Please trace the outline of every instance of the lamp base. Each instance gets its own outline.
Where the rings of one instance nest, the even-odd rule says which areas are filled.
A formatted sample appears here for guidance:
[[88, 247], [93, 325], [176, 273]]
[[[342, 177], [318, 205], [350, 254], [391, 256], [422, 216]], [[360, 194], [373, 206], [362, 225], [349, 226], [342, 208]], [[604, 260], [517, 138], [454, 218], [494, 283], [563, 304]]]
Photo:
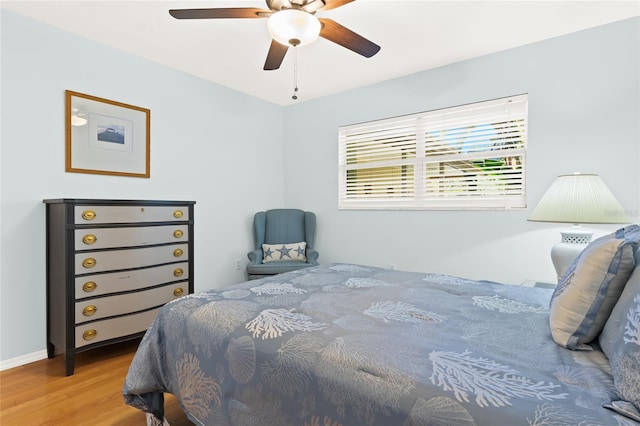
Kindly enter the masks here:
[[574, 225], [572, 228], [561, 231], [561, 241], [555, 244], [551, 251], [551, 256], [553, 264], [556, 270], [558, 283], [564, 275], [566, 271], [571, 264], [590, 242], [594, 232], [585, 229], [578, 225]]

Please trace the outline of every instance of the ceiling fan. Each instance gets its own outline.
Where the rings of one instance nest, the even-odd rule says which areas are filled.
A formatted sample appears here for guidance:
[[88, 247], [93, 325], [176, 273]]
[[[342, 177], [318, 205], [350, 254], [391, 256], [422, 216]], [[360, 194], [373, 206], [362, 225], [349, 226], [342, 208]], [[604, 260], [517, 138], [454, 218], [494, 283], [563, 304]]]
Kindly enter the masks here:
[[265, 0], [269, 10], [250, 7], [179, 9], [169, 10], [170, 15], [177, 19], [213, 19], [236, 18], [268, 18], [268, 27], [272, 40], [264, 66], [264, 70], [274, 70], [279, 68], [289, 48], [309, 44], [319, 36], [351, 50], [356, 53], [368, 58], [374, 55], [380, 50], [379, 46], [329, 18], [318, 18], [314, 16], [317, 11], [334, 9], [356, 0]]

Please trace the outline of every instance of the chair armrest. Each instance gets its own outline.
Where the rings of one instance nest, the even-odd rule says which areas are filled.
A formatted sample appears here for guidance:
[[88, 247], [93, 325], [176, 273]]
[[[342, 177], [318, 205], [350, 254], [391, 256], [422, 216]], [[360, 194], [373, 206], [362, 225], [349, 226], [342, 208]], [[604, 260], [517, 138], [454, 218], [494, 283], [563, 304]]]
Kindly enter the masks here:
[[319, 265], [317, 260], [319, 256], [319, 254], [316, 250], [312, 249], [307, 249], [305, 254], [307, 259], [307, 263], [315, 265]]
[[250, 264], [256, 265], [257, 264], [261, 264], [262, 262], [263, 257], [263, 253], [262, 249], [257, 249], [248, 253], [247, 255], [250, 261], [249, 265]]

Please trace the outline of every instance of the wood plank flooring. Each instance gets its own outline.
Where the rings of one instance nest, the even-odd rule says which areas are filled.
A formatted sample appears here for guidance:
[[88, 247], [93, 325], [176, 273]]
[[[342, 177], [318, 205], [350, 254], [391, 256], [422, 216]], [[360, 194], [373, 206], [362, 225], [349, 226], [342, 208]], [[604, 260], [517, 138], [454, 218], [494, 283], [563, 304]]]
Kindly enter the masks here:
[[[121, 392], [129, 365], [139, 343], [139, 339], [76, 354], [75, 374], [67, 377], [64, 373], [64, 361], [62, 356], [36, 362], [0, 372], [0, 426], [26, 426], [45, 425], [49, 426], [102, 425], [146, 425], [145, 413], [124, 404]], [[171, 426], [189, 426], [194, 425], [186, 417], [174, 397], [165, 393], [165, 415]]]

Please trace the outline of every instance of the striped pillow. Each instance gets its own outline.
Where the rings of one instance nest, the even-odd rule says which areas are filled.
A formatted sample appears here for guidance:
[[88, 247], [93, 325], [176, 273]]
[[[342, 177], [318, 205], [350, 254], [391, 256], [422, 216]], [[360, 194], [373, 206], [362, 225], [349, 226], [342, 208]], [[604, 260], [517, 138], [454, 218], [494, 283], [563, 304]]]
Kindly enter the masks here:
[[632, 225], [600, 238], [590, 243], [568, 269], [554, 292], [550, 304], [550, 325], [552, 336], [555, 342], [564, 347], [574, 350], [592, 350], [588, 344], [600, 333], [635, 266], [634, 252], [637, 247], [640, 230], [639, 225]]

